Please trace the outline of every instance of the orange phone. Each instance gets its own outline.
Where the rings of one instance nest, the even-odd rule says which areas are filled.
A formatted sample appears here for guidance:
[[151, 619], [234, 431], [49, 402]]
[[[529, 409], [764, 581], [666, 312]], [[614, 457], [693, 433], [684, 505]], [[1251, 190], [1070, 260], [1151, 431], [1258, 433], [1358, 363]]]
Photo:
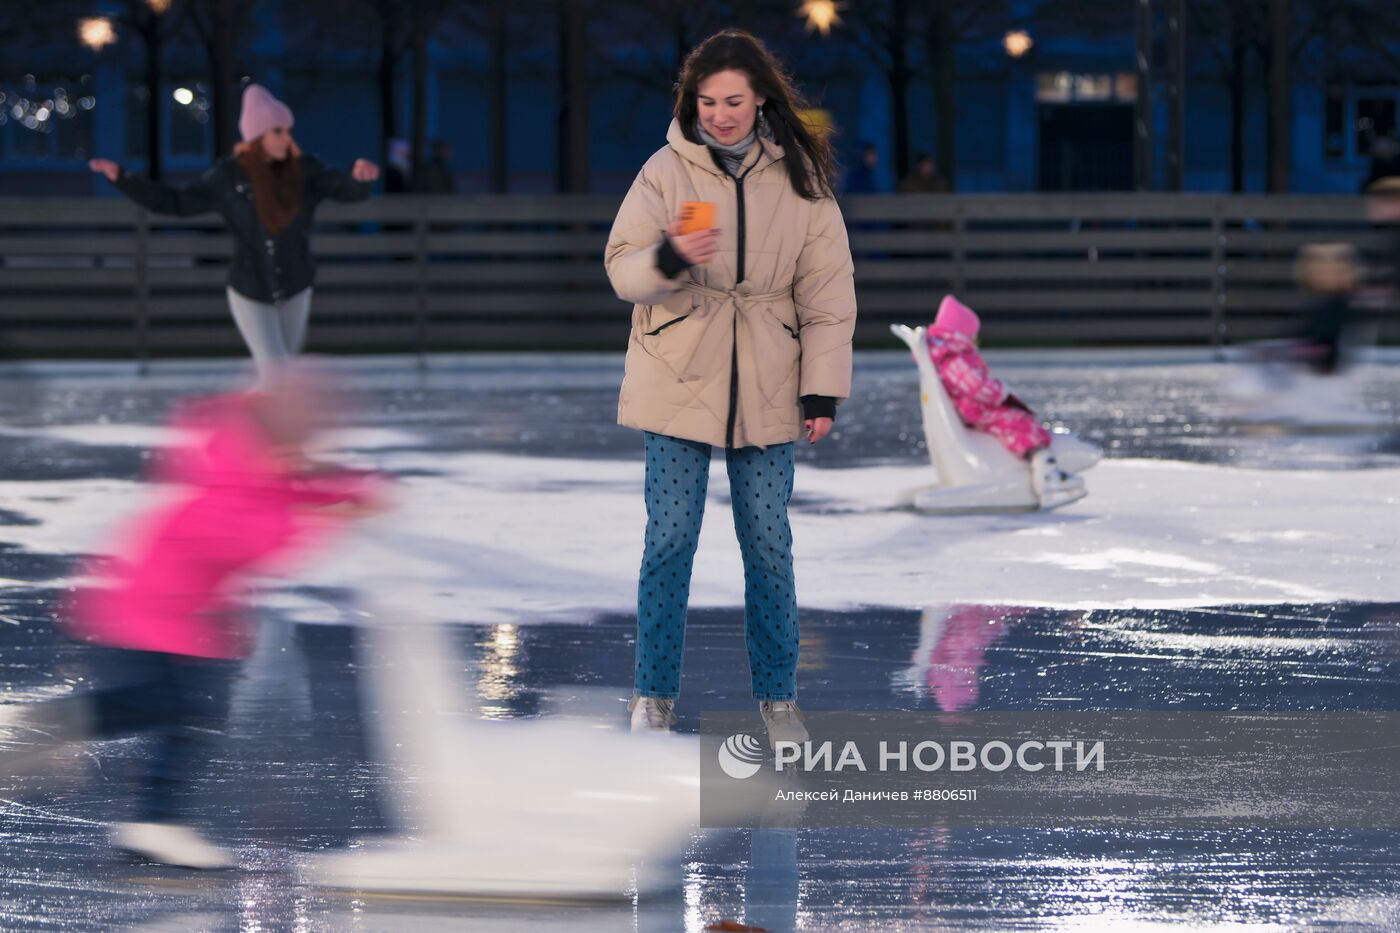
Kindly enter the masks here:
[[712, 228], [715, 224], [715, 206], [714, 202], [692, 201], [682, 202], [680, 214], [681, 225], [680, 230], [681, 235], [687, 235]]

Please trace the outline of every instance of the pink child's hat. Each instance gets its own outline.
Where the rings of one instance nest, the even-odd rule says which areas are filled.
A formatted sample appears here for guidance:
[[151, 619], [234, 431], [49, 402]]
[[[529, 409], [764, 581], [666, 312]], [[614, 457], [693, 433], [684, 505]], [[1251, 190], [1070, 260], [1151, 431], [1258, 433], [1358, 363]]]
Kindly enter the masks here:
[[960, 334], [968, 338], [975, 338], [980, 330], [980, 320], [976, 313], [950, 294], [943, 298], [934, 322], [929, 329], [935, 332]]

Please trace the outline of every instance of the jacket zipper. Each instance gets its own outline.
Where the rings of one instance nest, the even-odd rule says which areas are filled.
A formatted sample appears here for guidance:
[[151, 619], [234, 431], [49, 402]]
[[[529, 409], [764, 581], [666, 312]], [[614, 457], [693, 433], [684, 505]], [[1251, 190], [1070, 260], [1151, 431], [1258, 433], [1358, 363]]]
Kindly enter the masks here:
[[[739, 360], [737, 348], [739, 307], [736, 301], [731, 346], [731, 372], [729, 406], [726, 430], [726, 448], [733, 448], [737, 416], [737, 398], [739, 386], [738, 368]], [[741, 175], [735, 176], [737, 205], [737, 234], [736, 287], [744, 281], [746, 273], [745, 265], [746, 225], [744, 186], [744, 180], [758, 163], [757, 159], [754, 164]]]

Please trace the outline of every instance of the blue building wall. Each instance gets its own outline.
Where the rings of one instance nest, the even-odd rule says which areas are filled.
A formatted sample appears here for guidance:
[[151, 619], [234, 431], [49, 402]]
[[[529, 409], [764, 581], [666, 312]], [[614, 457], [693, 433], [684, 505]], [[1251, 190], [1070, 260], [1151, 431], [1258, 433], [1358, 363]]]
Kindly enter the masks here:
[[[1032, 191], [1040, 185], [1040, 103], [1035, 93], [1039, 73], [1113, 74], [1132, 71], [1133, 39], [1127, 34], [1095, 39], [1045, 39], [1025, 59], [1009, 59], [995, 39], [959, 49], [957, 153], [957, 188], [964, 191]], [[299, 65], [268, 5], [261, 6], [250, 59], [258, 64], [250, 76], [283, 97], [297, 114], [296, 134], [303, 147], [338, 165], [380, 153], [376, 67], [371, 51], [347, 52], [340, 63]], [[90, 116], [90, 144], [81, 151], [36, 153], [15, 122], [0, 126], [0, 193], [111, 193], [85, 173], [85, 158], [101, 154], [142, 170], [141, 141], [126, 113], [140, 74], [139, 43], [130, 42], [81, 63], [99, 103]], [[792, 61], [797, 76], [835, 120], [837, 152], [846, 168], [855, 163], [862, 140], [874, 140], [882, 150], [877, 180], [884, 191], [895, 188], [889, 89], [860, 54], [813, 38]], [[592, 187], [597, 192], [624, 191], [643, 161], [662, 144], [671, 109], [670, 86], [599, 74], [594, 81], [590, 101]], [[445, 137], [453, 146], [460, 191], [485, 191], [489, 156], [486, 51], [479, 39], [433, 46], [429, 94], [429, 137]], [[508, 99], [508, 179], [511, 192], [548, 192], [554, 188], [557, 95], [553, 50], [546, 45], [514, 52]], [[1320, 50], [1312, 46], [1296, 67], [1292, 108], [1292, 190], [1303, 192], [1354, 192], [1367, 171], [1367, 158], [1349, 134], [1342, 154], [1326, 155], [1325, 65]], [[1186, 185], [1189, 190], [1226, 191], [1230, 184], [1229, 94], [1207, 55], [1196, 51], [1187, 92]], [[1266, 100], [1257, 80], [1245, 100], [1245, 190], [1263, 190]], [[935, 151], [936, 131], [931, 84], [922, 77], [912, 85], [909, 100], [910, 151]], [[207, 143], [203, 152], [176, 153], [171, 140], [179, 113], [167, 112], [164, 121], [165, 165], [172, 178], [196, 173], [214, 156]], [[176, 47], [168, 57], [169, 82], [162, 92], [168, 109], [173, 89], [198, 80], [199, 56]], [[1159, 188], [1164, 178], [1167, 125], [1165, 86], [1154, 85], [1154, 179]], [[406, 73], [399, 83], [400, 135], [407, 136], [413, 109]], [[1016, 9], [1028, 17], [1033, 4], [1020, 0]], [[1348, 89], [1348, 118], [1358, 92]]]

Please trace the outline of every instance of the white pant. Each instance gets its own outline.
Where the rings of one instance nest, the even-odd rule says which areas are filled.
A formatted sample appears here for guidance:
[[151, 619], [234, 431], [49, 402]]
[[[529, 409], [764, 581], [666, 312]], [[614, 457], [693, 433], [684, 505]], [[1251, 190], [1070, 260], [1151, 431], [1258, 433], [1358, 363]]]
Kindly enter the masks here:
[[272, 304], [255, 301], [228, 287], [227, 297], [234, 320], [254, 359], [260, 380], [266, 381], [281, 363], [298, 355], [304, 344], [312, 292], [310, 287], [282, 301]]

